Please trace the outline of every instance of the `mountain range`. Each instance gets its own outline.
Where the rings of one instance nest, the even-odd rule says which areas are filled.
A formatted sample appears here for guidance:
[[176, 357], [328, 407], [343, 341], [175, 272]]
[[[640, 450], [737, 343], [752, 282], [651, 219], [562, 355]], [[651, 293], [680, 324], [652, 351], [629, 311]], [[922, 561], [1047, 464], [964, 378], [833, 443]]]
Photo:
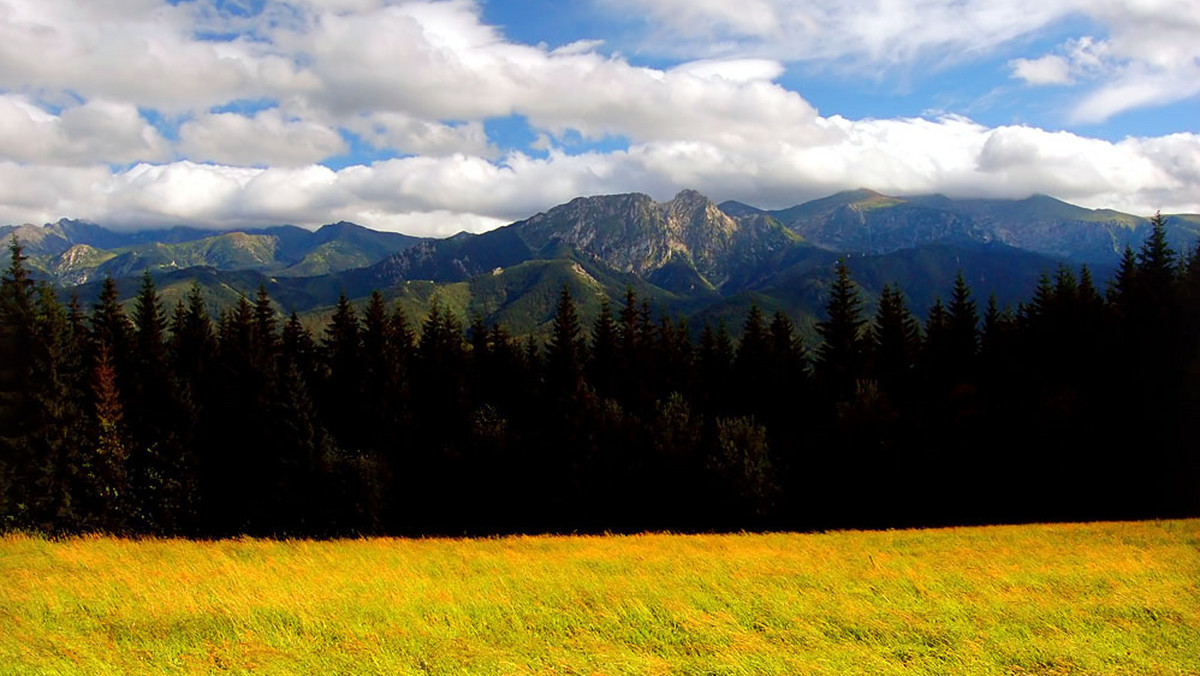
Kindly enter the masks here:
[[[459, 314], [507, 324], [516, 334], [542, 332], [552, 314], [558, 290], [566, 283], [580, 302], [582, 319], [591, 321], [605, 296], [617, 306], [627, 287], [664, 312], [689, 318], [693, 326], [724, 319], [734, 330], [749, 305], [786, 312], [808, 330], [824, 304], [835, 260], [845, 256], [870, 305], [884, 282], [900, 283], [916, 313], [923, 314], [939, 295], [945, 296], [960, 269], [981, 301], [993, 292], [1003, 304], [1026, 299], [1042, 273], [1052, 273], [1059, 264], [1088, 265], [1099, 280], [1108, 278], [1125, 246], [1138, 247], [1149, 231], [1149, 219], [1109, 210], [1088, 210], [1040, 194], [1023, 200], [955, 200], [943, 196], [895, 197], [864, 190], [845, 192], [785, 209], [765, 210], [733, 201], [717, 204], [696, 191], [686, 190], [664, 203], [642, 194], [581, 197], [527, 219], [480, 235], [462, 234], [438, 240], [375, 231], [342, 221], [313, 231], [291, 226], [229, 232], [181, 228], [122, 233], [80, 221], [0, 227], [0, 237], [17, 236], [38, 272], [84, 300], [94, 298], [100, 279], [114, 277], [126, 298], [133, 297], [138, 284], [127, 280], [151, 271], [169, 304], [199, 282], [216, 308], [265, 285], [283, 311], [296, 310], [318, 323], [341, 293], [358, 300], [377, 288], [419, 317], [435, 298]], [[1200, 215], [1167, 216], [1168, 239], [1177, 251], [1190, 251], [1200, 236]]]

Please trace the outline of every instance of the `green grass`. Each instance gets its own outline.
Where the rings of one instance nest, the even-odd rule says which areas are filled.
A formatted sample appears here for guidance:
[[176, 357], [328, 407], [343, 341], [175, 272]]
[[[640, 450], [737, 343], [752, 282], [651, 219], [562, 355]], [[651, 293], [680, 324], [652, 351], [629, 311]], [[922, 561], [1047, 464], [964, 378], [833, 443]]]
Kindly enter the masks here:
[[16, 535], [0, 538], [0, 674], [244, 673], [291, 674], [1200, 674], [1200, 520], [1156, 522], [1002, 527], [912, 531], [712, 536], [528, 537], [476, 540], [217, 541], [74, 539], [59, 541]]

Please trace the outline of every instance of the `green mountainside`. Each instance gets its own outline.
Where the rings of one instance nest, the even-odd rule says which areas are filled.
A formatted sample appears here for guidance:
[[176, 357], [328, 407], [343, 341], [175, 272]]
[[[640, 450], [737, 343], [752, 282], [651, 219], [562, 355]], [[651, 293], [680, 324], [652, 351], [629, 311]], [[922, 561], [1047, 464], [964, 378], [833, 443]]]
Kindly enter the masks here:
[[[765, 212], [814, 245], [837, 251], [882, 254], [935, 242], [995, 242], [1080, 263], [1113, 264], [1127, 244], [1136, 248], [1149, 232], [1149, 219], [1105, 209], [1092, 211], [1041, 194], [1021, 200], [981, 199], [956, 200], [944, 196], [890, 197], [866, 189], [841, 193], [782, 210]], [[1200, 223], [1195, 215], [1168, 216], [1168, 237], [1174, 247], [1187, 250], [1200, 234]], [[731, 203], [728, 209], [745, 214], [746, 205]]]
[[[954, 200], [940, 195], [903, 198], [858, 189], [773, 212], [731, 201], [718, 206], [696, 191], [684, 191], [662, 204], [643, 194], [581, 197], [522, 221], [480, 235], [462, 234], [438, 241], [380, 232], [342, 221], [314, 231], [285, 226], [241, 232], [217, 232], [184, 228], [124, 233], [77, 221], [0, 228], [0, 237], [17, 236], [39, 272], [89, 303], [105, 275], [114, 277], [126, 301], [135, 294], [138, 276], [151, 271], [170, 305], [198, 283], [216, 310], [265, 285], [282, 312], [298, 311], [315, 326], [328, 316], [340, 293], [362, 302], [375, 289], [419, 319], [435, 300], [467, 321], [474, 316], [505, 324], [516, 334], [544, 334], [561, 287], [567, 285], [579, 302], [582, 320], [590, 324], [605, 297], [617, 308], [629, 287], [658, 312], [688, 318], [695, 332], [706, 322], [725, 321], [736, 334], [745, 311], [754, 303], [768, 312], [784, 311], [808, 332], [824, 307], [837, 258], [845, 256], [871, 307], [884, 283], [899, 283], [915, 312], [923, 315], [937, 298], [947, 296], [957, 271], [962, 270], [981, 305], [992, 292], [1002, 304], [1028, 297], [1041, 273], [1052, 273], [1058, 265], [1087, 263], [1098, 280], [1108, 279], [1125, 244], [1137, 247], [1149, 228], [1145, 219], [1109, 210], [1087, 210], [1041, 195], [1022, 200]], [[1189, 250], [1200, 233], [1200, 215], [1168, 216], [1168, 233], [1176, 250]]]
[[196, 267], [206, 267], [227, 271], [255, 270], [294, 277], [322, 275], [370, 265], [423, 240], [401, 234], [380, 232], [345, 222], [325, 226], [314, 232], [291, 226], [281, 226], [256, 230], [224, 232], [184, 228], [123, 233], [76, 221], [63, 220], [46, 226], [25, 225], [0, 227], [0, 237], [20, 239], [33, 267], [62, 285], [81, 284], [111, 276], [115, 278], [136, 277], [147, 271], [157, 274]]

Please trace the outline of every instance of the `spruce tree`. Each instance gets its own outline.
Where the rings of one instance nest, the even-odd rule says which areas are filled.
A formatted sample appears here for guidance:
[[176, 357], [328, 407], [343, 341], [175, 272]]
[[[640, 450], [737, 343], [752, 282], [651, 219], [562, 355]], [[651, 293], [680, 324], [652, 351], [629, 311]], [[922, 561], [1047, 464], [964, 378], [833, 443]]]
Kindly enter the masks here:
[[979, 320], [975, 301], [961, 269], [956, 276], [948, 311], [948, 341], [949, 355], [955, 369], [959, 371], [961, 376], [968, 377], [978, 350], [978, 324]]
[[[364, 409], [364, 380], [365, 366], [358, 313], [343, 290], [331, 317], [324, 330], [320, 350], [326, 378], [317, 391], [323, 424], [333, 436], [336, 445], [348, 461], [369, 450], [369, 432], [358, 420]], [[352, 504], [357, 496], [346, 494], [342, 498], [345, 505]], [[356, 489], [347, 487], [348, 493], [354, 493]], [[347, 478], [343, 480], [354, 483], [355, 479]], [[351, 466], [347, 464], [343, 469], [348, 471]]]
[[150, 275], [146, 271], [135, 304], [133, 322], [134, 333], [133, 370], [127, 408], [131, 447], [129, 472], [136, 529], [147, 531], [172, 531], [178, 529], [185, 500], [183, 494], [185, 468], [183, 431], [177, 425], [184, 417], [170, 371], [165, 339], [166, 321], [157, 290]]
[[28, 376], [26, 393], [30, 401], [27, 444], [36, 469], [31, 505], [32, 524], [44, 532], [70, 532], [78, 530], [85, 525], [76, 500], [79, 490], [79, 473], [84, 461], [82, 450], [89, 440], [82, 419], [80, 389], [86, 386], [82, 371], [83, 357], [73, 339], [67, 315], [50, 286], [43, 283], [38, 287], [37, 314], [30, 361], [26, 366]]
[[10, 264], [0, 282], [0, 353], [4, 358], [0, 363], [0, 526], [28, 526], [36, 471], [28, 424], [33, 404], [28, 394], [29, 374], [28, 368], [35, 339], [36, 314], [32, 280], [25, 266], [26, 257], [15, 235], [10, 242]]
[[91, 335], [95, 344], [107, 346], [111, 360], [119, 378], [132, 375], [133, 333], [133, 326], [120, 303], [116, 283], [111, 276], [104, 278], [99, 296], [93, 307], [90, 320]]
[[593, 324], [590, 357], [587, 366], [587, 380], [603, 396], [611, 397], [615, 395], [616, 371], [618, 367], [618, 329], [612, 313], [611, 305], [607, 297], [603, 297], [599, 314]]
[[870, 342], [872, 349], [872, 375], [886, 385], [896, 386], [906, 379], [915, 365], [920, 347], [920, 327], [906, 305], [900, 288], [885, 284], [882, 290], [879, 303], [870, 334]]
[[797, 333], [793, 322], [781, 311], [776, 310], [768, 330], [769, 347], [771, 369], [777, 384], [775, 390], [793, 393], [791, 397], [782, 397], [781, 401], [795, 398], [806, 387], [807, 373], [807, 363], [803, 341]]
[[836, 268], [836, 275], [825, 310], [826, 319], [817, 323], [817, 331], [823, 340], [817, 351], [818, 375], [838, 399], [852, 393], [854, 382], [862, 373], [864, 348], [863, 331], [866, 321], [862, 315], [863, 302], [857, 286], [852, 280], [845, 259], [840, 259]]
[[129, 523], [130, 501], [130, 483], [128, 474], [129, 440], [125, 424], [124, 408], [120, 394], [116, 371], [108, 343], [101, 339], [96, 344], [93, 359], [91, 386], [93, 405], [91, 420], [91, 442], [86, 451], [88, 455], [83, 464], [84, 472], [82, 495], [85, 503], [84, 513], [88, 527], [102, 532], [118, 534], [125, 533]]
[[577, 395], [583, 386], [582, 373], [582, 366], [586, 357], [586, 341], [581, 328], [576, 307], [568, 286], [564, 284], [560, 291], [552, 326], [552, 332], [548, 348], [548, 370], [550, 386], [558, 392], [570, 396]]

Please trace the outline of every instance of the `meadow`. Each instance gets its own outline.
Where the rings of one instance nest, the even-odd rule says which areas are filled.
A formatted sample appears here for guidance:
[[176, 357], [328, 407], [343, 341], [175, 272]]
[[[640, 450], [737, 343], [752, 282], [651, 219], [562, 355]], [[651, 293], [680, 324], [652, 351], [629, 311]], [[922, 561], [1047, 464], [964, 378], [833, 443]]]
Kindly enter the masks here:
[[25, 535], [0, 536], [0, 674], [246, 673], [296, 674], [1200, 674], [1200, 519], [1149, 522], [981, 527], [902, 531], [804, 534], [664, 535], [402, 540], [279, 541], [248, 539], [201, 541], [89, 537], [54, 540]]

